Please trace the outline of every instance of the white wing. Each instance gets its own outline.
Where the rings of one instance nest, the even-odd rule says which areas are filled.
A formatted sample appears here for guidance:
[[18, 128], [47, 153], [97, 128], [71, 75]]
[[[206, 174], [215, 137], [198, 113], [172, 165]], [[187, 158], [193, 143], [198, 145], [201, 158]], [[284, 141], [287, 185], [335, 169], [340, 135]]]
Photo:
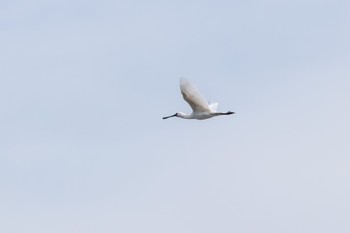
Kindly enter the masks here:
[[212, 112], [217, 112], [218, 108], [218, 103], [214, 102], [215, 103], [209, 103], [209, 108], [210, 108]]
[[194, 113], [195, 112], [203, 112], [210, 111], [210, 109], [208, 103], [193, 84], [191, 84], [189, 80], [182, 78], [180, 80], [180, 86], [181, 92], [185, 101], [190, 105]]

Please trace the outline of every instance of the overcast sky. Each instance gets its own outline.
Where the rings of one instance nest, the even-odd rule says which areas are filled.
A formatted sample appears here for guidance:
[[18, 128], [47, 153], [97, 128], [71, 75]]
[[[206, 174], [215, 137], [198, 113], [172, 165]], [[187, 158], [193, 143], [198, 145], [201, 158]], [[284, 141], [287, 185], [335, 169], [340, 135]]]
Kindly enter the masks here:
[[[346, 0], [304, 0], [172, 1], [52, 0], [13, 0], [0, 2], [0, 231], [8, 233], [141, 233], [233, 233], [308, 233], [350, 233], [350, 122], [350, 2]], [[189, 78], [208, 100], [219, 102], [219, 110], [236, 111], [236, 115], [215, 118], [203, 121], [176, 119], [162, 120], [163, 116], [191, 110], [180, 94], [179, 77]]]

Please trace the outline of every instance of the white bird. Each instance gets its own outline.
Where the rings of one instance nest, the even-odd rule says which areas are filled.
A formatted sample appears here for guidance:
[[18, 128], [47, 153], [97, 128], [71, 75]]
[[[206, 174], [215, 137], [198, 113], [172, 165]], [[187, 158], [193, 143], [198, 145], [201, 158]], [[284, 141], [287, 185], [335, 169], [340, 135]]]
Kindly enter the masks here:
[[191, 84], [189, 80], [182, 78], [180, 80], [180, 86], [181, 92], [185, 101], [190, 105], [193, 111], [191, 114], [187, 114], [180, 112], [174, 114], [163, 118], [163, 119], [167, 119], [173, 117], [179, 117], [185, 119], [193, 119], [202, 120], [210, 118], [217, 116], [235, 114], [235, 112], [228, 111], [227, 113], [217, 112], [218, 103], [208, 103], [195, 86]]

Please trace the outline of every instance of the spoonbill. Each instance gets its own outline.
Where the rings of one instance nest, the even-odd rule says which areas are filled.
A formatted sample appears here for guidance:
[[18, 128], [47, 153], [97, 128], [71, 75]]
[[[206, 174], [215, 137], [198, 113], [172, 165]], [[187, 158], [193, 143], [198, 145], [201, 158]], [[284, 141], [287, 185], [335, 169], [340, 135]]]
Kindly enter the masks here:
[[204, 97], [200, 93], [196, 87], [187, 79], [181, 78], [180, 81], [180, 89], [182, 94], [185, 101], [189, 104], [193, 111], [191, 114], [181, 113], [183, 112], [178, 112], [173, 115], [167, 116], [162, 119], [167, 119], [173, 117], [179, 117], [185, 119], [193, 119], [202, 120], [210, 118], [217, 116], [235, 114], [235, 112], [228, 111], [224, 113], [222, 112], [217, 112], [218, 103], [208, 103]]

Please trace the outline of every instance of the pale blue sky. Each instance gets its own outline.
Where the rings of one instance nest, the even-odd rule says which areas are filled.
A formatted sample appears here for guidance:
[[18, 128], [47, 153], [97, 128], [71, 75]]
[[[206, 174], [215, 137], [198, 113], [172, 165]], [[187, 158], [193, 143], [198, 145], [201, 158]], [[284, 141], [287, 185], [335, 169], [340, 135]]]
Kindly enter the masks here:
[[[349, 102], [350, 98], [350, 2], [338, 0], [236, 1], [74, 1], [15, 0], [1, 2], [0, 11], [0, 231], [8, 233], [98, 233], [102, 232], [139, 233], [205, 233], [220, 232], [271, 233], [350, 232], [350, 122]], [[201, 121], [176, 119], [162, 120], [163, 116], [179, 111], [190, 112], [179, 91], [178, 81], [181, 76], [191, 79], [207, 99], [219, 102], [219, 109], [235, 111], [238, 115]]]

